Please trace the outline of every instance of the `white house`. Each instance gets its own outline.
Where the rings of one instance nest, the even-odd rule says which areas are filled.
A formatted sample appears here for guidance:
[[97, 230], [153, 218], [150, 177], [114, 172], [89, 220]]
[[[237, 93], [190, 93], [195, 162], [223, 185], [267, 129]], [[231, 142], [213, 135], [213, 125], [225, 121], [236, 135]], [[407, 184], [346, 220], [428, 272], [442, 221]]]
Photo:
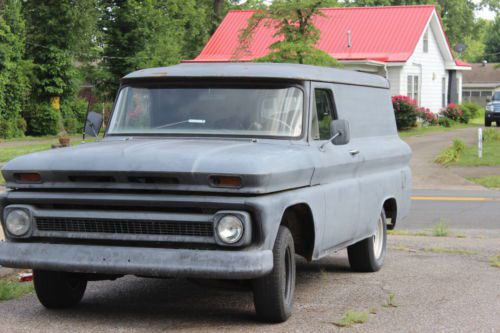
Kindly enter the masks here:
[[[439, 17], [434, 6], [402, 6], [343, 8], [330, 8], [322, 9], [322, 15], [315, 18], [314, 22], [321, 32], [321, 39], [316, 45], [350, 69], [378, 74], [387, 77], [390, 82], [392, 95], [407, 95], [417, 100], [418, 104], [437, 112], [449, 103], [461, 103], [462, 71], [470, 69], [469, 65], [454, 58]], [[250, 10], [235, 10], [229, 12], [198, 57], [192, 62], [216, 62], [249, 61], [269, 54], [269, 45], [276, 41], [275, 30], [272, 24], [262, 24], [255, 29], [252, 39], [245, 52], [241, 52], [240, 31], [245, 28], [254, 11]]]

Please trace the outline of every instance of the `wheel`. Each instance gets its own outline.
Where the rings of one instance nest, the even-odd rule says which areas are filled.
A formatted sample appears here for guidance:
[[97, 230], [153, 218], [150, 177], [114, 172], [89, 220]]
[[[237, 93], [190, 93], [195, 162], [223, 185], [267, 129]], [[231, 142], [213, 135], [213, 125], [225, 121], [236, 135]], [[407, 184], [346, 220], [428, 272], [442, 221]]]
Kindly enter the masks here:
[[490, 127], [491, 125], [491, 121], [485, 119], [485, 125], [486, 127]]
[[386, 219], [384, 211], [382, 211], [378, 220], [376, 229], [374, 235], [348, 247], [348, 257], [351, 268], [355, 271], [362, 272], [374, 272], [379, 270], [383, 265], [386, 252], [387, 232]]
[[280, 226], [273, 250], [273, 259], [274, 267], [270, 274], [253, 281], [253, 286], [254, 304], [256, 312], [259, 318], [267, 322], [280, 323], [286, 321], [290, 316], [292, 311], [294, 298], [296, 273], [294, 244], [292, 235], [288, 228], [284, 226]]
[[61, 272], [54, 271], [34, 270], [33, 273], [33, 280], [36, 294], [41, 304], [47, 308], [52, 309], [62, 309], [71, 307], [79, 303], [83, 296], [87, 285], [87, 280], [84, 279], [73, 273]]
[[499, 127], [500, 127], [500, 121], [496, 121], [496, 126]]

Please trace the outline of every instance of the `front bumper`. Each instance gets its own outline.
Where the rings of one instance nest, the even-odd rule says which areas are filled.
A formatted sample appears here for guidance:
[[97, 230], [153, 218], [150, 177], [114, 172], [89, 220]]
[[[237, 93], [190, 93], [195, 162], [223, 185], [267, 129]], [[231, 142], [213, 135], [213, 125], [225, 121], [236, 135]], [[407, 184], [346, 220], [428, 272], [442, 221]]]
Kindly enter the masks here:
[[0, 246], [0, 265], [7, 267], [52, 270], [85, 273], [116, 274], [130, 274], [155, 277], [188, 277], [222, 279], [248, 279], [257, 278], [269, 273], [273, 267], [273, 258], [271, 250], [226, 251], [218, 250], [198, 250], [130, 247], [90, 245], [77, 245], [34, 243], [2, 242]]
[[500, 112], [496, 112], [486, 111], [485, 114], [485, 119], [495, 121], [499, 120], [500, 122]]

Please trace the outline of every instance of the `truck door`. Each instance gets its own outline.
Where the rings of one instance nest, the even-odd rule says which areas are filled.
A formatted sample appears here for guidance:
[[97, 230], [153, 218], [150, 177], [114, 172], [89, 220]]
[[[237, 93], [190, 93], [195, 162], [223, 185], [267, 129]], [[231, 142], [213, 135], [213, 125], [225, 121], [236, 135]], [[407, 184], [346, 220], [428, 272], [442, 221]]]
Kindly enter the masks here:
[[310, 142], [317, 150], [317, 166], [311, 183], [318, 186], [324, 192], [325, 208], [325, 216], [323, 228], [322, 250], [326, 250], [340, 246], [352, 240], [355, 234], [358, 219], [360, 215], [360, 187], [357, 175], [359, 158], [352, 143], [344, 145], [334, 145], [328, 141], [333, 135], [330, 131], [330, 122], [338, 117], [335, 101], [335, 93], [331, 84], [319, 83], [311, 83], [310, 125]]

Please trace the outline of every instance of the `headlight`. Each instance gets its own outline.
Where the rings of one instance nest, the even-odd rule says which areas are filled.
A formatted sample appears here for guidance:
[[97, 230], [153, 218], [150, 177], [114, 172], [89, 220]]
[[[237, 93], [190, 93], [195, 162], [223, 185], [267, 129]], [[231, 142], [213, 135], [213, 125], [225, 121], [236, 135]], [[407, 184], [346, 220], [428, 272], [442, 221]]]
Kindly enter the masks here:
[[242, 221], [237, 216], [231, 215], [226, 215], [221, 218], [217, 224], [216, 230], [218, 236], [221, 241], [227, 244], [233, 244], [238, 242], [242, 238], [244, 231], [244, 226]]
[[22, 236], [26, 234], [30, 230], [31, 224], [31, 219], [29, 214], [25, 210], [21, 209], [13, 209], [8, 212], [5, 219], [5, 224], [7, 229], [9, 233], [15, 236]]
[[486, 111], [493, 111], [494, 109], [493, 105], [486, 105]]

